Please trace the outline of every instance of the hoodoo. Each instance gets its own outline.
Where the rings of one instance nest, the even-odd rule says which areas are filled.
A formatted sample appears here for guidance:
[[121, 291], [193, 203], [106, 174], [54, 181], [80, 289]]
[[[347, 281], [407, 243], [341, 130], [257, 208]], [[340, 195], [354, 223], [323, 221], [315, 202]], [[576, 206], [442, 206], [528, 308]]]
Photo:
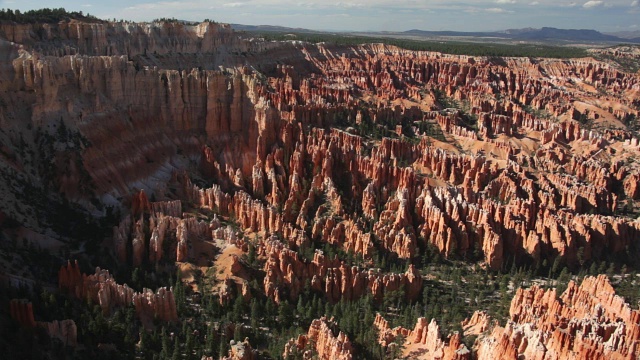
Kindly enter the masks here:
[[[622, 46], [593, 50], [540, 46], [540, 56], [530, 56], [526, 47], [496, 44], [488, 54], [478, 54], [486, 45], [455, 47], [387, 38], [375, 43], [343, 35], [234, 31], [230, 25], [165, 19], [149, 22], [107, 21], [59, 9], [22, 13], [0, 10], [0, 346], [9, 358], [101, 357], [159, 359], [391, 359], [634, 359], [640, 356], [637, 300], [640, 215], [640, 77], [638, 48]], [[498, 56], [508, 49], [523, 56]]]

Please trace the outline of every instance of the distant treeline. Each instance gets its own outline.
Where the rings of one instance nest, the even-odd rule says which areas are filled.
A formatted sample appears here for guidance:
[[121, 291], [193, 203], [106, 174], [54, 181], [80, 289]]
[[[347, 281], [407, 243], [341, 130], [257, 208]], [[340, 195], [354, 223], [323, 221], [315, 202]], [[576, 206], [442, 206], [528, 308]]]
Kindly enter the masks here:
[[0, 21], [12, 21], [18, 23], [56, 23], [62, 21], [67, 21], [73, 19], [93, 22], [100, 21], [99, 19], [89, 14], [83, 14], [83, 12], [69, 12], [62, 8], [51, 9], [49, 8], [43, 8], [45, 9], [31, 10], [22, 13], [20, 10], [4, 9], [0, 9]]
[[[181, 20], [174, 18], [176, 17], [168, 18], [165, 17], [161, 18], [157, 18], [151, 21], [154, 23], [178, 23], [186, 25], [197, 25], [201, 23], [198, 21], [193, 21]], [[214, 23], [216, 22], [212, 20], [207, 18], [202, 22], [209, 22]]]
[[457, 55], [483, 56], [490, 57], [536, 57], [559, 58], [576, 58], [589, 56], [585, 50], [581, 48], [533, 44], [521, 44], [517, 45], [459, 42], [426, 41], [381, 37], [354, 36], [346, 34], [298, 33], [260, 32], [247, 32], [250, 36], [261, 37], [267, 40], [296, 40], [314, 43], [323, 42], [336, 45], [351, 46], [366, 43], [382, 43], [397, 46], [405, 49], [419, 51], [432, 51]]

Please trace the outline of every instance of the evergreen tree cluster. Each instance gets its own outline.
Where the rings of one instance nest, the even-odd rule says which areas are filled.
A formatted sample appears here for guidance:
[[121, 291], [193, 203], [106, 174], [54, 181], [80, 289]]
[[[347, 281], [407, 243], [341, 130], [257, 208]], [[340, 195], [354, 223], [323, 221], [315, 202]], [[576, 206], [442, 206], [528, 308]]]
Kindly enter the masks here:
[[341, 34], [290, 32], [285, 33], [273, 32], [247, 32], [247, 36], [263, 38], [272, 41], [281, 41], [294, 40], [312, 43], [324, 43], [330, 46], [354, 46], [369, 43], [381, 43], [400, 47], [405, 49], [419, 51], [431, 51], [457, 55], [481, 56], [490, 57], [525, 57], [566, 58], [579, 58], [588, 56], [586, 50], [574, 47], [533, 44], [521, 44], [515, 45], [491, 43], [480, 43], [445, 41], [415, 40], [385, 37], [375, 37]]
[[0, 20], [11, 21], [24, 24], [29, 23], [55, 23], [63, 21], [68, 21], [73, 19], [91, 22], [99, 22], [99, 19], [89, 14], [85, 14], [81, 11], [77, 12], [73, 11], [69, 12], [62, 8], [42, 8], [44, 9], [31, 10], [23, 12], [19, 10], [5, 9], [0, 9]]

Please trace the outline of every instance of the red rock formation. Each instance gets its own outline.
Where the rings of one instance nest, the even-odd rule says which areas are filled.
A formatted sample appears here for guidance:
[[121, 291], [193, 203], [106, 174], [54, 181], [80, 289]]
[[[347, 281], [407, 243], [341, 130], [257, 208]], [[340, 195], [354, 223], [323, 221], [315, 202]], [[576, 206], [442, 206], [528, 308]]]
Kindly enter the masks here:
[[396, 340], [400, 336], [406, 339], [411, 333], [411, 330], [403, 328], [399, 326], [392, 329], [390, 329], [387, 321], [377, 312], [373, 325], [377, 328], [378, 332], [378, 342], [383, 346], [388, 346]]
[[635, 173], [626, 177], [624, 181], [624, 188], [625, 194], [629, 197], [633, 199], [640, 199], [640, 174]]
[[473, 314], [471, 318], [465, 319], [461, 324], [463, 328], [465, 336], [474, 335], [479, 335], [483, 333], [488, 330], [489, 326], [490, 318], [486, 311], [482, 311], [476, 310]]
[[[362, 204], [364, 214], [373, 219], [383, 217], [376, 230], [386, 250], [406, 259], [415, 255], [421, 220], [413, 211], [414, 198], [426, 187], [425, 174], [458, 188], [468, 204], [478, 203], [475, 194], [482, 192], [514, 156], [530, 157], [521, 153], [518, 139], [530, 137], [543, 143], [542, 153], [555, 144], [595, 149], [586, 157], [570, 155], [553, 169], [561, 168], [577, 178], [540, 176], [555, 184], [550, 188], [544, 182], [517, 196], [558, 212], [562, 207], [581, 214], [593, 212], [609, 215], [617, 209], [612, 185], [622, 180], [632, 193], [633, 178], [615, 180], [598, 162], [597, 151], [608, 151], [631, 137], [623, 132], [587, 129], [569, 118], [586, 114], [577, 101], [610, 101], [614, 96], [596, 95], [597, 99], [587, 99], [575, 83], [590, 83], [614, 95], [620, 106], [611, 107], [610, 114], [633, 115], [634, 96], [616, 96], [638, 88], [638, 78], [591, 59], [566, 60], [511, 58], [499, 63], [493, 59], [410, 51], [378, 44], [348, 48], [241, 40], [225, 25], [206, 23], [195, 25], [164, 23], [142, 25], [72, 21], [55, 24], [2, 24], [4, 38], [19, 45], [6, 45], [7, 67], [14, 75], [2, 87], [21, 94], [6, 99], [9, 104], [19, 104], [28, 95], [34, 125], [50, 125], [52, 114], [64, 114], [64, 123], [81, 133], [92, 144], [77, 155], [100, 194], [130, 195], [133, 184], [165, 183], [173, 169], [185, 168], [178, 155], [200, 157], [202, 172], [221, 186], [221, 190], [244, 189], [230, 196], [244, 227], [269, 229], [272, 233], [287, 228], [289, 235], [313, 223], [313, 198], [304, 186], [330, 193], [334, 214], [352, 216], [356, 204]], [[515, 250], [524, 239], [542, 255], [550, 253], [541, 238], [545, 235], [531, 226], [516, 229], [465, 223], [467, 238], [458, 236], [455, 224], [446, 223], [439, 239], [426, 239], [446, 254], [467, 252], [480, 243], [490, 267], [500, 267], [502, 251]], [[415, 144], [387, 137], [373, 147], [366, 136], [328, 128], [341, 118], [353, 125], [387, 126], [394, 131], [419, 128], [416, 122], [435, 120], [446, 133], [502, 149], [499, 160], [460, 154], [448, 147], [429, 146], [431, 139]], [[181, 217], [179, 204], [166, 202], [150, 203], [142, 191], [131, 200], [134, 219], [143, 211]], [[54, 180], [61, 190], [76, 195], [84, 172], [75, 165], [57, 173]], [[119, 259], [140, 259], [139, 249], [148, 247], [139, 238], [135, 242], [137, 254], [126, 254], [121, 230], [114, 238]], [[342, 243], [347, 250], [369, 252], [367, 240], [360, 236]], [[436, 92], [460, 103], [463, 110], [443, 112], [444, 99], [435, 97]], [[161, 54], [198, 52], [198, 63]], [[478, 131], [460, 125], [466, 114], [478, 117]], [[389, 195], [399, 187], [408, 191], [406, 198], [389, 201]], [[88, 93], [97, 94], [84, 100], [82, 107], [67, 100]], [[518, 235], [500, 243], [496, 239], [515, 230]], [[292, 245], [309, 242], [299, 231]], [[266, 79], [252, 69], [272, 69]], [[137, 39], [133, 45], [121, 38], [124, 33]], [[563, 121], [541, 119], [540, 111]], [[57, 48], [49, 42], [53, 38], [67, 46]], [[589, 236], [579, 236], [578, 242], [590, 242]], [[145, 55], [147, 51], [159, 54], [152, 60]], [[575, 256], [575, 249], [570, 247], [566, 257]], [[533, 172], [550, 172], [536, 165]], [[226, 56], [213, 56], [218, 51], [224, 51]], [[589, 117], [601, 117], [593, 110]], [[400, 218], [391, 216], [399, 209]]]
[[163, 248], [166, 235], [171, 222], [170, 218], [161, 215], [157, 218], [151, 218], [151, 222], [150, 227], [152, 230], [151, 236], [149, 242], [149, 260], [156, 263], [162, 259], [163, 255]]
[[389, 346], [392, 342], [396, 341], [398, 336], [402, 336], [405, 340], [404, 345], [408, 350], [404, 355], [411, 358], [423, 356], [428, 353], [431, 359], [456, 360], [471, 359], [471, 353], [461, 341], [460, 334], [457, 333], [450, 335], [447, 341], [441, 341], [440, 336], [439, 327], [434, 318], [429, 324], [425, 318], [419, 318], [413, 330], [407, 329], [400, 327], [389, 329], [387, 321], [378, 313], [374, 322], [374, 326], [378, 329], [379, 335], [378, 342], [384, 346]]
[[76, 294], [76, 287], [83, 282], [82, 277], [77, 260], [75, 260], [72, 266], [71, 261], [68, 261], [66, 266], [62, 266], [59, 271], [58, 276], [58, 282], [60, 290], [65, 290], [73, 294]]
[[403, 287], [408, 301], [414, 301], [421, 292], [422, 284], [422, 277], [414, 267], [410, 266], [405, 274], [383, 274], [373, 268], [367, 271], [348, 266], [336, 259], [332, 260], [326, 258], [321, 253], [316, 252], [311, 262], [302, 261], [297, 253], [285, 247], [282, 243], [275, 239], [267, 239], [263, 245], [267, 259], [264, 269], [267, 275], [264, 280], [265, 293], [277, 302], [280, 297], [279, 285], [288, 287], [291, 299], [296, 299], [306, 282], [310, 281], [312, 287], [324, 292], [329, 301], [336, 302], [341, 299], [352, 300], [357, 299], [370, 292], [377, 301], [382, 301], [385, 292], [394, 291]]
[[125, 217], [118, 226], [114, 226], [113, 231], [113, 244], [118, 260], [123, 263], [127, 261], [127, 244], [129, 240], [129, 236], [131, 231], [131, 217]]
[[142, 293], [137, 293], [126, 285], [117, 284], [108, 271], [97, 268], [95, 274], [78, 277], [79, 271], [77, 263], [72, 267], [69, 261], [68, 266], [62, 266], [59, 272], [59, 284], [60, 288], [69, 292], [79, 299], [87, 299], [100, 306], [105, 314], [109, 313], [113, 307], [127, 306], [132, 303], [135, 307], [137, 315], [144, 320], [151, 320], [155, 318], [165, 321], [177, 321], [177, 314], [175, 300], [171, 289], [161, 288], [154, 292], [146, 288]]
[[137, 217], [144, 213], [149, 213], [151, 210], [151, 204], [148, 199], [144, 191], [145, 190], [141, 190], [135, 195], [134, 195], [131, 201], [131, 212], [133, 217]]
[[157, 217], [162, 215], [175, 217], [179, 218], [182, 217], [182, 204], [180, 200], [176, 200], [174, 201], [151, 202], [151, 206], [152, 214]]
[[387, 208], [381, 212], [379, 220], [374, 226], [374, 232], [382, 242], [382, 246], [392, 252], [398, 254], [399, 258], [409, 259], [413, 257], [417, 248], [416, 239], [411, 226], [412, 220], [410, 209], [410, 202], [407, 189], [399, 189], [396, 193], [396, 198], [390, 199], [387, 204]]
[[145, 221], [142, 215], [139, 220], [135, 222], [132, 236], [133, 238], [131, 242], [132, 246], [132, 260], [133, 266], [137, 267], [141, 265], [145, 256], [146, 252], [146, 238], [144, 230], [145, 226]]
[[130, 241], [132, 250], [131, 259], [134, 266], [139, 266], [147, 256], [150, 262], [157, 262], [167, 255], [163, 253], [164, 244], [167, 239], [178, 240], [170, 245], [175, 247], [176, 261], [186, 261], [189, 257], [190, 241], [212, 240], [213, 236], [212, 231], [218, 228], [217, 218], [208, 223], [204, 221], [199, 221], [193, 217], [180, 218], [164, 214], [164, 210], [173, 214], [178, 213], [182, 216], [180, 200], [171, 202], [153, 203], [154, 209], [154, 214], [148, 217], [150, 236], [145, 231], [145, 217], [141, 215], [132, 227], [131, 224], [134, 218], [128, 216], [123, 219], [118, 226], [113, 228], [113, 242], [119, 261], [127, 262], [127, 248]]
[[218, 291], [219, 301], [221, 305], [227, 304], [231, 302], [233, 293], [232, 294], [232, 289], [234, 289], [236, 285], [235, 284], [229, 277], [225, 278], [219, 290]]
[[32, 304], [26, 300], [11, 299], [10, 304], [10, 314], [12, 319], [24, 327], [28, 327], [32, 328], [36, 326], [33, 311]]
[[58, 339], [68, 346], [77, 346], [77, 328], [75, 322], [72, 320], [63, 320], [59, 321], [55, 320], [51, 322], [35, 322], [32, 303], [22, 299], [12, 299], [10, 302], [10, 314], [12, 319], [24, 327], [35, 328], [36, 326], [44, 328], [45, 332], [52, 338]]
[[[94, 214], [102, 207], [93, 204], [94, 197], [109, 203], [132, 194], [130, 211], [113, 230], [113, 246], [118, 260], [136, 265], [168, 258], [189, 262], [199, 240], [219, 239], [247, 250], [242, 234], [250, 231], [264, 238], [257, 252], [266, 259], [264, 289], [268, 297], [278, 301], [286, 288], [296, 298], [307, 282], [331, 302], [356, 299], [368, 293], [380, 301], [385, 293], [404, 288], [407, 300], [418, 299], [423, 279], [412, 265], [403, 275], [368, 269], [374, 251], [411, 261], [425, 245], [435, 246], [444, 256], [480, 255], [490, 269], [502, 269], [507, 256], [539, 262], [559, 256], [569, 267], [603, 253], [617, 254], [629, 250], [640, 235], [640, 223], [619, 215], [621, 189], [625, 190], [625, 206], [637, 207], [639, 174], [630, 161], [640, 150], [638, 141], [621, 120], [638, 114], [640, 78], [593, 59], [484, 58], [411, 51], [379, 44], [346, 47], [323, 44], [243, 40], [226, 25], [169, 23], [140, 24], [72, 21], [49, 24], [1, 24], [0, 90], [3, 94], [0, 124], [16, 134], [3, 139], [0, 163], [26, 177], [41, 167], [22, 154], [23, 143], [37, 135], [48, 142], [55, 132], [72, 134], [54, 139], [46, 173], [33, 174]], [[101, 305], [104, 311], [134, 302], [140, 316], [175, 320], [170, 290], [137, 294], [98, 268], [95, 275], [81, 276], [77, 265], [69, 264], [58, 272], [60, 288]], [[582, 338], [549, 320], [543, 334], [515, 347], [513, 338], [536, 331], [511, 325], [495, 332], [497, 348], [483, 343], [481, 348], [496, 358], [540, 354], [539, 348], [552, 344], [559, 358], [580, 347], [599, 354], [592, 337], [607, 335], [611, 324]], [[446, 345], [433, 333], [437, 325], [422, 320], [411, 333], [413, 341], [433, 349], [442, 357], [456, 357], [456, 336]], [[326, 243], [357, 256], [358, 268], [316, 252], [311, 260], [301, 258], [310, 249]], [[203, 190], [193, 184], [185, 173], [195, 161], [204, 181], [215, 185]], [[633, 351], [617, 334], [606, 348], [633, 355]], [[467, 323], [473, 333], [487, 328], [481, 313]], [[37, 211], [9, 209], [8, 201], [1, 204], [8, 217]], [[191, 210], [217, 215], [211, 222], [198, 221]], [[527, 311], [514, 309], [528, 324], [537, 321]], [[164, 200], [151, 203], [142, 187]], [[220, 220], [237, 222], [239, 229], [220, 226]], [[28, 146], [42, 149], [40, 141]], [[619, 129], [602, 129], [603, 124]]]
[[157, 318], [163, 321], [177, 321], [178, 319], [175, 301], [173, 296], [172, 289], [161, 288], [155, 293], [148, 289], [144, 289], [142, 293], [135, 293], [133, 296], [132, 301], [136, 309], [136, 313], [141, 317], [148, 319], [152, 319]]
[[336, 337], [330, 327], [335, 326], [332, 319], [328, 320], [324, 317], [322, 318], [313, 320], [308, 332], [306, 335], [300, 335], [297, 339], [292, 339], [286, 344], [283, 356], [285, 358], [296, 353], [302, 353], [305, 358], [316, 357], [321, 360], [348, 360], [353, 358], [352, 351], [352, 345], [345, 333], [339, 332]]
[[67, 320], [59, 321], [55, 320], [51, 322], [39, 322], [38, 325], [44, 327], [45, 330], [50, 337], [60, 340], [64, 345], [73, 347], [77, 346], [77, 327], [74, 320]]
[[187, 260], [188, 254], [188, 247], [187, 243], [188, 239], [187, 230], [186, 224], [183, 222], [179, 222], [176, 232], [177, 242], [178, 240], [177, 247], [176, 260], [179, 262], [183, 262]]
[[[73, 20], [56, 23], [36, 24], [29, 24], [7, 23], [1, 25], [2, 32], [8, 40], [37, 48], [44, 54], [49, 55], [61, 56], [77, 53], [86, 55], [103, 56], [110, 56], [127, 54], [131, 56], [141, 55], [146, 52], [164, 54], [171, 50], [182, 52], [209, 52], [221, 45], [232, 46], [242, 46], [243, 42], [234, 35], [229, 25], [206, 22], [196, 25], [189, 25], [180, 23], [164, 22], [149, 23], [144, 25], [130, 22], [79, 21]], [[135, 44], [128, 43], [125, 39], [132, 36], [137, 39]], [[52, 40], [62, 41], [62, 46]]]
[[637, 345], [640, 334], [638, 323], [640, 312], [631, 309], [615, 292], [605, 275], [585, 278], [580, 286], [571, 280], [566, 291], [557, 299], [555, 290], [544, 290], [536, 286], [529, 289], [518, 289], [512, 301], [510, 311], [510, 320], [504, 328], [496, 327], [490, 336], [478, 340], [478, 359], [486, 359], [501, 356], [505, 358], [515, 358], [520, 355], [529, 358], [563, 358], [618, 359], [636, 358], [640, 353]]

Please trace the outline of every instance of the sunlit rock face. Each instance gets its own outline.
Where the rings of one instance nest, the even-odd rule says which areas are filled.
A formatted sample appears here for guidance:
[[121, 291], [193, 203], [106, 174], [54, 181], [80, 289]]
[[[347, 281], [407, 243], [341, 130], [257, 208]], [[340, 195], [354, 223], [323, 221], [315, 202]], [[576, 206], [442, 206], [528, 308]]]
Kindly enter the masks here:
[[[37, 130], [36, 136], [7, 135], [9, 151], [19, 142], [36, 147], [53, 141], [49, 167], [26, 155], [4, 158], [6, 165], [45, 177], [53, 190], [85, 205], [92, 196], [111, 205], [132, 200], [131, 232], [139, 227], [137, 213], [154, 212], [180, 218], [180, 208], [147, 208], [148, 201], [129, 195], [144, 188], [148, 195], [163, 191], [173, 175], [196, 161], [202, 174], [239, 202], [237, 192], [282, 210], [272, 216], [255, 204], [242, 224], [263, 230], [268, 224], [297, 237], [300, 246], [308, 235], [369, 257], [374, 243], [357, 218], [376, 219], [372, 233], [386, 251], [408, 260], [429, 243], [445, 255], [464, 255], [480, 248], [489, 267], [500, 269], [506, 256], [537, 261], [548, 256], [563, 256], [569, 265], [577, 262], [578, 248], [586, 261], [595, 250], [622, 251], [638, 233], [638, 223], [610, 216], [620, 209], [619, 195], [637, 199], [637, 170], [618, 161], [618, 148], [634, 141], [622, 130], [587, 130], [575, 118], [603, 119], [605, 115], [584, 106], [603, 100], [579, 91], [578, 83], [600, 87], [612, 94], [608, 100], [618, 117], [637, 113], [631, 105], [639, 85], [637, 74], [628, 74], [593, 60], [506, 59], [501, 63], [489, 59], [410, 51], [378, 44], [347, 48], [299, 43], [273, 43], [242, 39], [226, 25], [207, 23], [188, 25], [177, 23], [85, 23], [74, 21], [59, 24], [3, 25], [3, 75], [0, 88], [6, 95], [0, 119], [7, 129], [24, 130], [25, 124]], [[393, 131], [421, 133], [415, 121], [430, 121], [451, 141], [459, 143], [463, 150], [437, 145], [427, 137], [412, 143], [386, 137], [372, 145], [367, 135], [327, 128], [342, 122], [404, 125]], [[149, 240], [122, 231], [115, 236], [120, 259], [132, 257], [136, 265], [147, 256], [159, 259], [161, 233], [154, 237], [154, 251], [149, 252]], [[461, 112], [440, 113], [435, 93], [465, 104], [468, 113], [477, 119], [476, 131], [464, 126]], [[329, 197], [332, 212], [327, 216], [315, 209], [319, 191]], [[181, 261], [188, 258], [187, 241], [178, 239], [177, 258]], [[560, 122], [537, 117], [531, 109], [559, 118]], [[312, 232], [303, 236], [294, 230], [310, 226]], [[337, 223], [332, 215], [350, 217]], [[523, 135], [535, 142], [523, 144]]]
[[[303, 351], [309, 345], [313, 346], [313, 353], [317, 354], [318, 359], [328, 360], [332, 359], [349, 360], [353, 358], [352, 349], [352, 345], [346, 334], [340, 331], [336, 337], [330, 327], [336, 325], [332, 321], [324, 318], [313, 320], [306, 335], [301, 335], [296, 339], [291, 339], [286, 345], [283, 357], [286, 358], [294, 353], [294, 351]], [[310, 357], [312, 353], [311, 350], [307, 350]]]
[[[292, 302], [309, 287], [332, 303], [370, 296], [377, 302], [396, 292], [409, 304], [420, 298], [425, 280], [413, 264], [429, 250], [448, 258], [469, 260], [496, 271], [512, 264], [534, 267], [557, 263], [574, 268], [603, 255], [637, 257], [640, 223], [631, 216], [638, 207], [640, 139], [623, 120], [639, 116], [640, 77], [592, 59], [485, 58], [406, 50], [381, 44], [346, 46], [246, 39], [221, 24], [73, 22], [53, 24], [0, 24], [0, 225], [8, 218], [38, 234], [56, 235], [43, 199], [79, 209], [95, 221], [109, 219], [105, 245], [117, 261], [134, 267], [165, 262], [193, 263], [202, 256], [201, 243], [236, 247], [239, 254], [255, 248], [263, 278], [256, 289], [248, 289], [244, 259], [234, 254], [218, 294], [221, 303], [228, 304], [237, 291], [248, 302], [257, 290], [276, 303]], [[390, 344], [401, 335], [413, 347], [428, 349], [435, 358], [637, 358], [636, 312], [616, 296], [606, 278], [598, 277], [571, 284], [563, 295], [536, 287], [518, 290], [511, 305], [510, 320], [504, 327], [492, 325], [486, 313], [478, 312], [463, 325], [466, 332], [480, 336], [472, 350], [461, 343], [461, 333], [441, 339], [437, 322], [420, 317], [413, 329], [391, 328], [381, 314], [375, 321], [381, 344]], [[77, 298], [90, 300], [105, 312], [133, 304], [140, 319], [178, 320], [172, 288], [135, 291], [98, 267], [93, 274], [82, 274], [77, 263], [69, 263], [59, 270], [59, 289]], [[315, 319], [306, 334], [289, 342], [285, 355], [312, 345], [320, 359], [355, 358], [349, 337], [335, 329], [331, 319]], [[12, 301], [11, 314], [21, 326], [36, 327], [29, 305]], [[248, 343], [236, 343], [228, 357], [252, 359], [256, 355]], [[69, 323], [46, 325], [55, 338], [75, 333]], [[379, 258], [402, 261], [407, 266], [391, 271], [379, 265]], [[336, 253], [319, 250], [326, 244]]]
[[498, 357], [505, 358], [548, 359], [576, 358], [603, 359], [624, 359], [637, 357], [640, 353], [637, 347], [638, 334], [638, 312], [625, 303], [623, 298], [617, 296], [605, 274], [597, 277], [586, 277], [580, 285], [572, 281], [564, 293], [557, 297], [555, 289], [545, 290], [535, 286], [529, 289], [519, 289], [511, 302], [510, 319], [504, 327], [495, 327], [490, 335], [478, 341], [478, 358], [485, 359]]

